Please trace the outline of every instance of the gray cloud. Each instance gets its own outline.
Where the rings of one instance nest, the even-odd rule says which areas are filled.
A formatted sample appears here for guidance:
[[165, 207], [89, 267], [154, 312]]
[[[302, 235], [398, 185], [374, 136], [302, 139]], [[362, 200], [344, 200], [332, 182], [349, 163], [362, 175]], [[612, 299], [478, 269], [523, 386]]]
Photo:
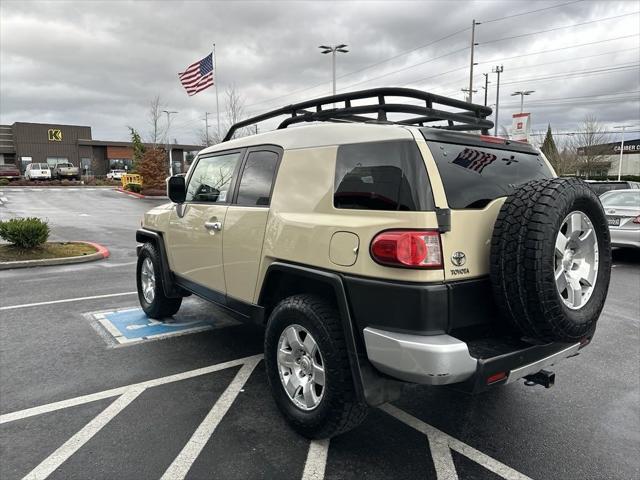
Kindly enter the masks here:
[[[489, 20], [569, 2], [559, 1], [497, 1], [229, 2], [165, 1], [3, 2], [0, 6], [0, 124], [18, 121], [53, 122], [92, 125], [95, 139], [127, 139], [126, 124], [147, 131], [146, 111], [151, 98], [159, 94], [168, 107], [179, 112], [174, 121], [171, 136], [182, 142], [196, 142], [205, 112], [216, 112], [214, 88], [188, 98], [178, 81], [177, 73], [210, 51], [215, 40], [217, 46], [220, 93], [232, 83], [243, 97], [249, 114], [331, 92], [330, 57], [320, 54], [317, 46], [324, 43], [347, 43], [351, 52], [338, 58], [338, 89], [354, 89], [404, 84], [462, 98], [461, 88], [468, 86], [469, 31], [370, 68], [366, 67], [469, 27], [473, 17], [482, 22], [477, 30], [475, 101], [483, 101], [483, 72], [490, 72], [493, 64], [503, 64], [500, 123], [506, 125], [520, 106], [509, 93], [524, 88], [537, 91], [529, 99], [535, 129], [550, 123], [557, 129], [575, 129], [586, 113], [594, 113], [605, 123], [640, 121], [639, 15], [627, 15], [617, 19], [500, 41], [493, 40], [640, 11], [639, 1], [584, 1], [494, 22]], [[495, 83], [490, 84], [489, 104], [495, 103]], [[556, 49], [562, 50], [508, 59], [515, 56]], [[609, 97], [573, 98], [634, 92]], [[627, 69], [600, 71], [621, 65]], [[287, 95], [320, 83], [319, 87]], [[586, 43], [594, 43], [584, 47], [564, 48]]]

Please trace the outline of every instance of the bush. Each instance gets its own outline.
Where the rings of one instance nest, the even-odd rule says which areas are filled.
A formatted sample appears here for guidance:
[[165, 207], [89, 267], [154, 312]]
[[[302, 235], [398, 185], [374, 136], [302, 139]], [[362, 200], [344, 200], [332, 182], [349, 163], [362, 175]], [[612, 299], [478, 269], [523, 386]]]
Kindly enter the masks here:
[[162, 189], [166, 189], [166, 178], [169, 173], [168, 171], [167, 158], [164, 150], [156, 149], [145, 150], [143, 157], [137, 165], [137, 173], [143, 177], [143, 183], [145, 188]]
[[129, 183], [131, 184], [126, 184], [124, 188], [125, 190], [137, 193], [140, 193], [142, 189], [141, 185], [137, 184], [135, 184]]
[[16, 218], [5, 221], [0, 221], [0, 237], [12, 244], [19, 249], [30, 249], [38, 247], [47, 241], [50, 231], [47, 222], [34, 217], [28, 218]]
[[1, 178], [0, 181], [0, 186], [5, 186], [9, 185], [9, 180], [6, 178]]

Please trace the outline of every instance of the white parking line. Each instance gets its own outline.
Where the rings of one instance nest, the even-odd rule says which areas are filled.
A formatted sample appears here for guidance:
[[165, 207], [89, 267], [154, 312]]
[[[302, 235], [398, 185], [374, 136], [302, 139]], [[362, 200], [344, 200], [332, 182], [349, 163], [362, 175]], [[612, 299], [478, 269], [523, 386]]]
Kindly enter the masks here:
[[121, 296], [137, 294], [136, 290], [131, 292], [125, 292], [109, 294], [99, 295], [57, 300], [25, 304], [15, 305], [0, 307], [0, 311], [16, 309], [39, 306], [80, 301], [114, 297]]
[[216, 402], [205, 418], [198, 427], [192, 436], [162, 476], [160, 480], [180, 480], [184, 479], [194, 462], [197, 458], [220, 422], [229, 409], [261, 358], [255, 358], [246, 362], [238, 372], [233, 380]]
[[0, 415], [0, 425], [6, 423], [23, 419], [58, 410], [97, 401], [103, 399], [121, 395], [131, 389], [142, 388], [149, 388], [158, 386], [204, 375], [225, 369], [242, 365], [249, 362], [257, 362], [262, 359], [262, 353], [258, 355], [247, 357], [189, 371], [171, 375], [107, 390], [47, 404], [18, 411], [6, 414]]
[[531, 478], [513, 469], [447, 434], [390, 404], [385, 404], [378, 408], [402, 422], [427, 436], [429, 442], [438, 480], [450, 480], [457, 479], [457, 474], [451, 456], [450, 450], [454, 450], [506, 480], [532, 480]]
[[324, 440], [317, 440], [311, 441], [309, 448], [304, 470], [302, 476], [302, 480], [320, 480], [324, 479], [330, 440], [326, 439]]
[[128, 390], [118, 398], [53, 453], [43, 461], [29, 473], [22, 480], [44, 480], [96, 434], [145, 390], [144, 388], [134, 388]]

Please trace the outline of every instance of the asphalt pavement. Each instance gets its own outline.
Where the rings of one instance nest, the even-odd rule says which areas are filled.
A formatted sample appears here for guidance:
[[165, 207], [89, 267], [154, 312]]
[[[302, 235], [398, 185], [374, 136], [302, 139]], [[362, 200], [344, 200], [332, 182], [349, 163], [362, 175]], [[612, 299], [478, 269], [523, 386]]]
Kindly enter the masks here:
[[410, 386], [400, 400], [373, 410], [362, 426], [330, 441], [310, 442], [290, 430], [277, 411], [268, 390], [261, 356], [263, 331], [257, 327], [238, 323], [216, 308], [195, 298], [188, 298], [176, 319], [182, 326], [207, 325], [178, 335], [144, 337], [132, 343], [118, 343], [101, 322], [115, 311], [129, 312], [138, 307], [135, 292], [135, 232], [144, 211], [165, 200], [138, 199], [107, 189], [0, 188], [0, 220], [16, 216], [47, 217], [52, 228], [52, 240], [85, 240], [100, 243], [111, 249], [110, 259], [86, 264], [0, 271], [0, 478], [112, 479], [139, 480], [162, 478], [379, 479], [395, 478], [480, 479], [640, 479], [640, 333], [640, 257], [633, 252], [615, 251], [610, 293], [594, 341], [580, 355], [556, 366], [555, 388], [527, 387], [520, 383], [470, 397], [445, 388]]

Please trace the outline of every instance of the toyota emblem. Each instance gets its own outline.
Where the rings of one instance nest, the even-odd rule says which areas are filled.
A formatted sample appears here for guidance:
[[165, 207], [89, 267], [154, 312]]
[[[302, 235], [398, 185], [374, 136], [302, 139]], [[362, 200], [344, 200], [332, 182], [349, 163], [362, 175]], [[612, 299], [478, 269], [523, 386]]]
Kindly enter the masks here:
[[464, 252], [460, 251], [457, 251], [452, 254], [451, 260], [453, 264], [454, 265], [459, 267], [464, 265], [466, 262], [466, 256]]

